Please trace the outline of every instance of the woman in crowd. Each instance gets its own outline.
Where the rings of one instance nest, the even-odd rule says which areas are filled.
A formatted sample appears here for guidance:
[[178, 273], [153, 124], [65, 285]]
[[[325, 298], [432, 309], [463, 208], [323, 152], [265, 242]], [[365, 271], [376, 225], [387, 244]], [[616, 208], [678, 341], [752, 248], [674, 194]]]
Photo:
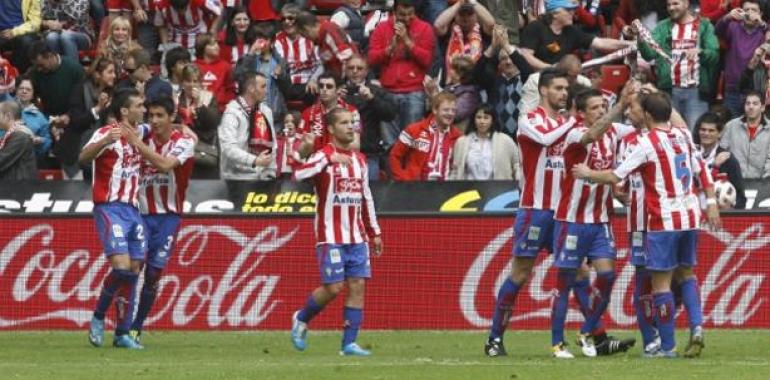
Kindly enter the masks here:
[[232, 9], [230, 13], [224, 30], [219, 33], [218, 39], [220, 46], [220, 58], [224, 61], [234, 65], [242, 57], [248, 53], [250, 42], [246, 40], [246, 34], [250, 27], [251, 23], [248, 13], [244, 8], [239, 6]]
[[217, 139], [217, 128], [221, 117], [218, 108], [216, 99], [213, 93], [204, 89], [198, 67], [193, 64], [186, 64], [182, 70], [180, 91], [178, 103], [177, 114], [180, 123], [189, 127], [198, 135], [198, 142], [195, 148], [196, 160], [193, 172], [193, 179], [214, 179], [219, 178]]
[[50, 150], [52, 143], [49, 121], [47, 117], [35, 104], [35, 90], [32, 82], [29, 77], [23, 76], [17, 78], [15, 91], [17, 101], [20, 105], [22, 110], [22, 120], [27, 127], [35, 135], [32, 139], [37, 157], [39, 162], [38, 167], [41, 167], [40, 160], [44, 158]]
[[89, 14], [89, 0], [43, 0], [41, 29], [47, 44], [55, 51], [76, 61], [79, 61], [79, 51], [89, 49], [95, 39], [95, 35]]
[[99, 48], [99, 56], [110, 59], [114, 63], [116, 74], [118, 78], [123, 78], [125, 75], [124, 67], [128, 52], [134, 49], [141, 48], [132, 38], [132, 28], [131, 23], [127, 18], [121, 17], [115, 17], [109, 25], [107, 37], [103, 41]]
[[518, 150], [512, 138], [505, 134], [500, 132], [500, 127], [493, 106], [486, 104], [481, 104], [475, 111], [466, 131], [466, 135], [459, 138], [454, 147], [452, 163], [449, 176], [450, 180], [511, 180], [517, 177], [519, 160]]

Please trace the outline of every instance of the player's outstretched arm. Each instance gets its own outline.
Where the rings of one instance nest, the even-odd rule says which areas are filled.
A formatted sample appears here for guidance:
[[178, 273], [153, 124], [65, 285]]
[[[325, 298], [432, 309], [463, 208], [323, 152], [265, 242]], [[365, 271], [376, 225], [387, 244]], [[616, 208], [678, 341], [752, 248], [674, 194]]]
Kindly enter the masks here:
[[605, 170], [599, 171], [590, 169], [588, 166], [582, 163], [576, 165], [572, 168], [572, 172], [575, 177], [583, 179], [587, 179], [599, 183], [616, 185], [622, 180], [617, 176], [610, 170]]
[[87, 164], [94, 160], [102, 151], [106, 147], [119, 140], [121, 136], [121, 128], [112, 128], [102, 137], [95, 141], [88, 143], [82, 150], [79, 156], [79, 164]]
[[582, 145], [587, 145], [601, 138], [602, 135], [607, 131], [614, 121], [621, 119], [624, 111], [628, 106], [632, 93], [638, 89], [638, 82], [631, 80], [622, 88], [620, 99], [604, 116], [594, 123], [582, 137], [580, 141]]

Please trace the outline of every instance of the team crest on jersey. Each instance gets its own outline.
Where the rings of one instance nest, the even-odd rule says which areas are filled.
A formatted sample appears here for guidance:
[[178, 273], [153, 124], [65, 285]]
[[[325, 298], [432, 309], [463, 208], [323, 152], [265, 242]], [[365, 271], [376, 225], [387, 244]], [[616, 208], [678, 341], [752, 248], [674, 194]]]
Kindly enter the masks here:
[[549, 156], [563, 156], [564, 151], [565, 151], [567, 146], [566, 142], [563, 140], [549, 146], [546, 151], [546, 155]]
[[418, 150], [425, 153], [429, 152], [431, 143], [431, 140], [427, 138], [422, 138], [422, 134], [419, 138], [414, 140], [413, 144], [414, 146], [413, 147]]
[[363, 183], [362, 179], [356, 178], [336, 178], [334, 183], [335, 183], [334, 189], [335, 193], [361, 193], [363, 189]]

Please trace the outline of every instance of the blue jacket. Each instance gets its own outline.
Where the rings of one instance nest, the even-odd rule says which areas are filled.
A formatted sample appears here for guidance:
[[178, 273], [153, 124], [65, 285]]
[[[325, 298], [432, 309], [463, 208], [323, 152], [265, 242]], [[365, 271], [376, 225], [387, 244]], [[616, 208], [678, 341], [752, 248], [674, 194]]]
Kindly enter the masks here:
[[[51, 147], [52, 143], [48, 118], [34, 105], [30, 105], [22, 110], [22, 120], [27, 128], [34, 133], [35, 136], [42, 138], [43, 142], [40, 144], [35, 146], [35, 153], [38, 158], [43, 157], [47, 154]], [[5, 134], [5, 130], [0, 130], [0, 139]]]

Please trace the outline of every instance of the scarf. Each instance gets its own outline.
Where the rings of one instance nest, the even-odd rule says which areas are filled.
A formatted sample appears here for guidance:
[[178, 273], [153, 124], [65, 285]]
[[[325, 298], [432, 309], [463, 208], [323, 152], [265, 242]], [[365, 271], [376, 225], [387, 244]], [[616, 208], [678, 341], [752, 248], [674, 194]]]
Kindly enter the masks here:
[[258, 107], [255, 107], [251, 118], [249, 139], [248, 144], [250, 152], [257, 155], [265, 151], [269, 152], [273, 149], [274, 143], [271, 128], [264, 114], [260, 111]]
[[431, 122], [430, 129], [432, 134], [431, 138], [432, 142], [428, 154], [428, 158], [425, 165], [422, 170], [422, 180], [437, 180], [442, 181], [446, 179], [448, 175], [449, 164], [451, 159], [453, 145], [449, 143], [447, 138], [450, 132], [450, 129], [442, 133], [434, 118]]
[[448, 42], [446, 57], [446, 66], [447, 78], [449, 78], [449, 73], [452, 71], [451, 64], [453, 58], [459, 56], [466, 56], [472, 59], [475, 64], [478, 61], [482, 53], [482, 39], [480, 29], [480, 24], [476, 23], [468, 37], [468, 41], [466, 44], [464, 34], [461, 29], [457, 24], [453, 24], [450, 38]]

